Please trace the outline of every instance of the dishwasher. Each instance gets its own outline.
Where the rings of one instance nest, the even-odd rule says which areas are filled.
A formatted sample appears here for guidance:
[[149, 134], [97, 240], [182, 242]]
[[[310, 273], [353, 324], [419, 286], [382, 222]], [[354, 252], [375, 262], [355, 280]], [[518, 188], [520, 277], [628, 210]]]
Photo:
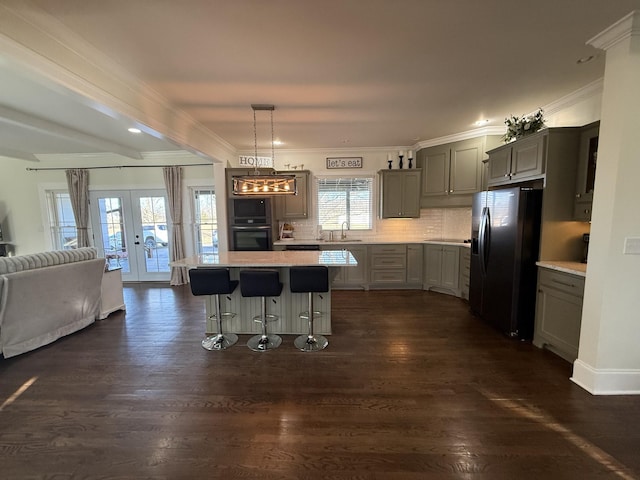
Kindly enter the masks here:
[[297, 244], [293, 245], [287, 245], [285, 246], [285, 250], [290, 251], [319, 251], [320, 249], [319, 244]]

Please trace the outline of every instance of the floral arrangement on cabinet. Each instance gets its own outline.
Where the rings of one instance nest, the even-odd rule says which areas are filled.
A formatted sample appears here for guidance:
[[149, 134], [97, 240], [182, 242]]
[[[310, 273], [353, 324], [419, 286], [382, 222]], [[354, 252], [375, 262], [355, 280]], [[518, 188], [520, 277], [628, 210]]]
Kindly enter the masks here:
[[542, 129], [545, 125], [542, 107], [538, 111], [531, 115], [522, 117], [512, 116], [510, 118], [506, 118], [504, 123], [507, 127], [507, 131], [504, 137], [505, 144], [507, 143], [527, 135], [532, 134]]

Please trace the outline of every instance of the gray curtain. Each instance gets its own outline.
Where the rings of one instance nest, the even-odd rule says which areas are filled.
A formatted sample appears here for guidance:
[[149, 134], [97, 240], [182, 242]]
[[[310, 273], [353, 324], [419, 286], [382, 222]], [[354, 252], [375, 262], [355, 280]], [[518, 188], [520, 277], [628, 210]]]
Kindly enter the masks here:
[[[177, 166], [163, 167], [163, 175], [169, 203], [169, 212], [172, 223], [172, 236], [169, 245], [169, 256], [171, 262], [185, 257], [184, 238], [182, 219], [182, 168]], [[187, 283], [188, 274], [186, 267], [172, 267], [170, 285], [182, 285]]]
[[65, 170], [69, 194], [77, 229], [77, 248], [90, 246], [88, 232], [89, 210], [89, 193], [88, 189], [89, 181], [89, 171], [86, 169], [75, 168]]

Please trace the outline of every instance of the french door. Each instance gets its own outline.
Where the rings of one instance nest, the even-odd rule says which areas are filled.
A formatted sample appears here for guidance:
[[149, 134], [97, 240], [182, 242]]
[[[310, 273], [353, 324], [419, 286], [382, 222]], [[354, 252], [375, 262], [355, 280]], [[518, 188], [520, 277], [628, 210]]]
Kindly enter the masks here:
[[121, 267], [123, 281], [170, 281], [169, 252], [169, 229], [166, 194], [165, 190], [110, 190], [110, 191], [90, 191], [91, 209], [91, 221], [94, 234], [94, 244], [105, 257], [111, 267]]

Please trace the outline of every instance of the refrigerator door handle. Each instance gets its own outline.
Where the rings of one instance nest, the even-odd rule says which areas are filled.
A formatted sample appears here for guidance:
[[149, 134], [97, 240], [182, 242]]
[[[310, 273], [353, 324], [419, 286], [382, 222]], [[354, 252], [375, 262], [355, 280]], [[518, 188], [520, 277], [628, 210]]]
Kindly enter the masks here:
[[479, 230], [479, 247], [481, 271], [486, 276], [487, 269], [488, 251], [490, 239], [490, 212], [488, 207], [484, 207], [482, 213]]

